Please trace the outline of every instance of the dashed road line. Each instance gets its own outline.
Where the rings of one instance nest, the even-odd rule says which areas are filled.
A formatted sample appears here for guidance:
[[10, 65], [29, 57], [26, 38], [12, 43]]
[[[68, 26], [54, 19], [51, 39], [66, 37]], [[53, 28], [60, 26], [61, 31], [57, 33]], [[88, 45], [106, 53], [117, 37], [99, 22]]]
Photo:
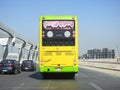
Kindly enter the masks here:
[[97, 90], [105, 90], [103, 89], [99, 86], [92, 82], [88, 83]]
[[14, 87], [13, 90], [19, 90], [23, 85], [24, 87], [24, 83], [21, 83], [18, 87]]
[[47, 85], [48, 86], [44, 88], [44, 90], [48, 90], [49, 89], [51, 80], [49, 80]]

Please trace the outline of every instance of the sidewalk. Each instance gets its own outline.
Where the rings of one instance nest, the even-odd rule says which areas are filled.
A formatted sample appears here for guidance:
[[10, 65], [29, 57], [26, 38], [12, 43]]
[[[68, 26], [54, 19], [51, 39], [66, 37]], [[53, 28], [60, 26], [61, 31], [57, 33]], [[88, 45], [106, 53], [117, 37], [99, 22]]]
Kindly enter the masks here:
[[102, 60], [96, 60], [98, 61], [94, 60], [86, 60], [82, 61], [84, 60], [79, 60], [79, 65], [84, 66], [94, 67], [99, 68], [108, 69], [113, 70], [120, 71], [120, 62], [116, 63], [118, 62], [112, 60], [112, 62], [108, 60], [106, 61], [107, 60], [102, 61], [104, 60], [100, 61]]

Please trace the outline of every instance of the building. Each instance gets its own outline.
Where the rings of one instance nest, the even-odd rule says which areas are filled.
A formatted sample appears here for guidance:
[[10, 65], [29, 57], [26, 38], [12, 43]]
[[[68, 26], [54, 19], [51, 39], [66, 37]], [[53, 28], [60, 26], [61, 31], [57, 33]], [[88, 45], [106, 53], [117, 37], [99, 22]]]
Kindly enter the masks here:
[[86, 59], [114, 59], [115, 57], [115, 50], [113, 49], [104, 48], [102, 49], [98, 49], [88, 50], [86, 54], [85, 54], [82, 56]]

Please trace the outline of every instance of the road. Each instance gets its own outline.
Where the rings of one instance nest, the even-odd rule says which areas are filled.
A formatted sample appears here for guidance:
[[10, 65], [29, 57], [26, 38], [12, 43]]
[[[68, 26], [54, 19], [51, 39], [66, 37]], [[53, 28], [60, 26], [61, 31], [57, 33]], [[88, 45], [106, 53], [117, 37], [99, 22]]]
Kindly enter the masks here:
[[[85, 67], [80, 67], [79, 69], [79, 73], [77, 74], [76, 75], [75, 79], [70, 79], [54, 78], [46, 79], [42, 79], [42, 77], [40, 73], [36, 71], [37, 72], [23, 72], [20, 74], [15, 74], [17, 75], [11, 74], [1, 74], [0, 77], [0, 90], [120, 90], [120, 77], [113, 75], [105, 73], [100, 72], [96, 70], [84, 68]], [[118, 72], [120, 71], [115, 71]]]

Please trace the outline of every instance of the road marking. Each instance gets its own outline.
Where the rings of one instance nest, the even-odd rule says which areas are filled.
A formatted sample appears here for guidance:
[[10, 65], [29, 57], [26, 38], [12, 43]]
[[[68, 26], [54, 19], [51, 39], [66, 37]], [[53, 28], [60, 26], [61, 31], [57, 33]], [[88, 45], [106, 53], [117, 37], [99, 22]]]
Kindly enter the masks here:
[[24, 87], [24, 83], [21, 83], [18, 87], [14, 87], [13, 90], [17, 90], [21, 88], [23, 85]]
[[97, 90], [105, 90], [103, 89], [97, 85], [91, 82], [89, 84]]
[[44, 90], [48, 90], [49, 89], [51, 80], [50, 81], [49, 79], [48, 84], [46, 88], [44, 88]]
[[19, 86], [24, 86], [24, 83], [23, 83]]
[[[21, 90], [30, 90], [28, 89], [33, 90], [37, 90], [35, 89], [40, 90], [57, 90], [57, 87], [48, 87], [50, 88], [46, 87], [32, 87], [28, 86], [26, 87], [22, 87], [18, 89]], [[10, 90], [10, 89], [9, 88], [9, 90]]]

